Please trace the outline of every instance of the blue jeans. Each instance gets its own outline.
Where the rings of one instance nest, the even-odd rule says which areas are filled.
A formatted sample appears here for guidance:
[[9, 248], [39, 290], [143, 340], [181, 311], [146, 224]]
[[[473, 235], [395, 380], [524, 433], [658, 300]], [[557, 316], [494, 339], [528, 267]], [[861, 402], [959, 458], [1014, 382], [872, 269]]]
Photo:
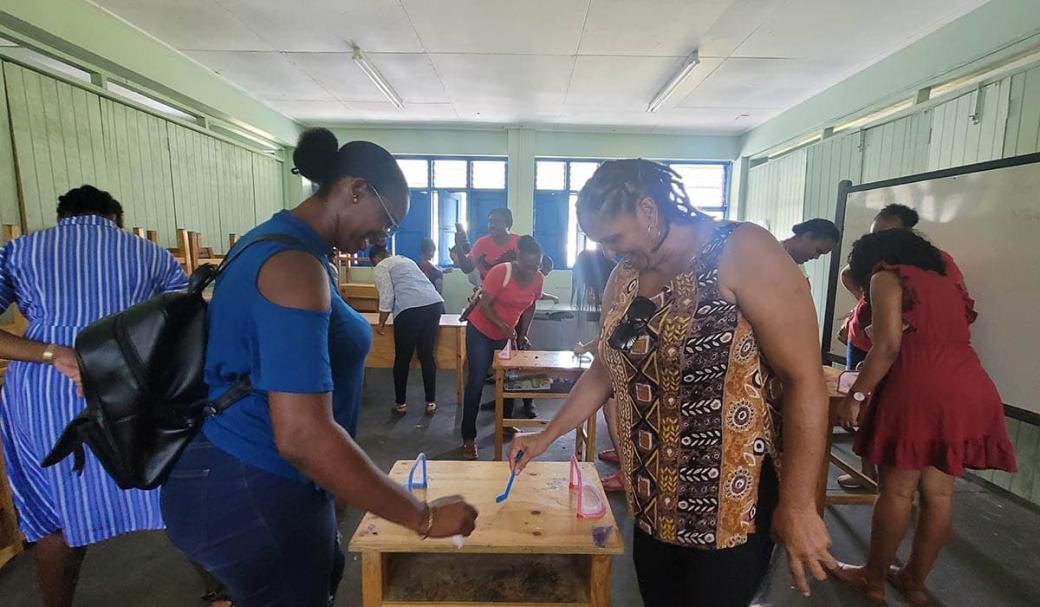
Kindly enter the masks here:
[[851, 344], [847, 344], [846, 363], [846, 368], [851, 371], [857, 370], [858, 365], [864, 361], [867, 353], [863, 350]]
[[200, 432], [183, 454], [162, 489], [161, 506], [169, 537], [175, 546], [192, 561], [199, 564], [226, 586], [237, 607], [328, 607], [342, 576], [345, 559], [340, 549], [333, 499], [314, 485], [282, 477], [246, 464], [215, 446]]
[[[492, 339], [486, 336], [470, 323], [466, 328], [466, 355], [468, 368], [467, 381], [464, 392], [464, 407], [462, 425], [462, 439], [467, 440], [474, 440], [477, 434], [476, 429], [476, 419], [481, 401], [485, 378], [493, 362], [494, 351], [505, 347], [506, 339]], [[504, 417], [512, 417], [512, 399], [504, 403]]]

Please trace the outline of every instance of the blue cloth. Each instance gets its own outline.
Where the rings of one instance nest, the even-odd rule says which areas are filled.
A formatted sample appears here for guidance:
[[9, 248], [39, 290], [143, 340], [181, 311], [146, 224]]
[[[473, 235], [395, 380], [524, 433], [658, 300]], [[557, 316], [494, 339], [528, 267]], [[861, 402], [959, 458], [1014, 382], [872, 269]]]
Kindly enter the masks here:
[[[70, 421], [85, 407], [73, 383], [51, 366], [38, 363], [12, 361], [4, 378], [0, 411], [0, 438], [20, 527], [28, 542], [36, 541], [61, 529], [68, 544], [74, 547], [96, 543], [121, 533], [162, 528], [157, 491], [120, 490], [88, 450], [83, 475], [74, 473], [72, 457], [46, 469], [39, 465]], [[118, 228], [116, 224], [99, 216], [81, 216], [61, 220], [53, 227], [10, 241], [0, 249], [0, 311], [16, 304], [28, 321], [25, 338], [72, 347], [79, 332], [90, 323], [147, 300], [161, 292], [186, 289], [187, 277], [172, 255], [162, 247]]]
[[855, 346], [851, 344], [847, 344], [846, 361], [846, 368], [849, 370], [857, 370], [859, 364], [865, 360], [867, 352]]
[[342, 576], [345, 560], [339, 545], [333, 500], [314, 485], [300, 483], [249, 465], [216, 447], [201, 434], [188, 445], [162, 489], [162, 510], [171, 542], [193, 562], [202, 566], [226, 586], [236, 605], [244, 607], [326, 607]]
[[[274, 441], [267, 396], [269, 392], [316, 394], [331, 392], [334, 419], [353, 436], [356, 430], [365, 360], [371, 345], [371, 326], [362, 316], [348, 306], [339, 294], [334, 273], [330, 269], [331, 309], [323, 312], [294, 309], [275, 305], [260, 294], [256, 283], [261, 267], [272, 255], [295, 247], [280, 242], [264, 241], [251, 246], [230, 264], [217, 281], [208, 314], [209, 337], [207, 347], [205, 375], [211, 399], [220, 396], [243, 375], [249, 375], [254, 388], [253, 393], [206, 422], [203, 431], [215, 445], [244, 462], [269, 472], [300, 481], [306, 480], [293, 466], [279, 455]], [[230, 254], [261, 234], [280, 233], [294, 237], [319, 259], [328, 260], [332, 250], [309, 226], [285, 210], [243, 236]]]

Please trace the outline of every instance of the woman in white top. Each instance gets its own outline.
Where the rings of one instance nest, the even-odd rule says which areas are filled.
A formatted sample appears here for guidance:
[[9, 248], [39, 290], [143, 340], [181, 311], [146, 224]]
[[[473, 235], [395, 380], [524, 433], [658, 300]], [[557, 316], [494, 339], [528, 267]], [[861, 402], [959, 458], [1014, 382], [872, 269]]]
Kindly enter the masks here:
[[385, 248], [376, 248], [370, 251], [370, 259], [375, 267], [375, 282], [379, 295], [379, 322], [376, 332], [384, 335], [386, 322], [392, 312], [394, 320], [395, 359], [393, 370], [396, 403], [393, 408], [394, 413], [403, 414], [407, 411], [406, 396], [407, 382], [412, 358], [417, 348], [421, 366], [426, 400], [426, 414], [433, 414], [436, 409], [436, 368], [434, 358], [434, 346], [441, 316], [444, 312], [443, 299], [431, 282], [414, 261], [402, 256], [391, 256]]

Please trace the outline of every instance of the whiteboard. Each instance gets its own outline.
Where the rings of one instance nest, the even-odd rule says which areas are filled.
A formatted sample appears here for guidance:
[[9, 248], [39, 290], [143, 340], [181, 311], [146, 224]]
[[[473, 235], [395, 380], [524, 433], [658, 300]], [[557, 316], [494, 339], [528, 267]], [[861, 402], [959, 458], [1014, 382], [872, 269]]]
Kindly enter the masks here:
[[[972, 328], [972, 343], [1006, 404], [1040, 414], [1040, 227], [1040, 154], [978, 165], [979, 170], [930, 178], [926, 175], [855, 187], [846, 194], [842, 231], [843, 235], [841, 258], [843, 265], [856, 238], [868, 231], [876, 212], [891, 202], [917, 209], [921, 219], [916, 229], [940, 248], [950, 253], [962, 271], [979, 316]], [[829, 351], [844, 358], [845, 348], [835, 337], [844, 316], [856, 303], [838, 280], [836, 292], [828, 306], [833, 323]], [[1006, 166], [1009, 161], [1022, 164]]]

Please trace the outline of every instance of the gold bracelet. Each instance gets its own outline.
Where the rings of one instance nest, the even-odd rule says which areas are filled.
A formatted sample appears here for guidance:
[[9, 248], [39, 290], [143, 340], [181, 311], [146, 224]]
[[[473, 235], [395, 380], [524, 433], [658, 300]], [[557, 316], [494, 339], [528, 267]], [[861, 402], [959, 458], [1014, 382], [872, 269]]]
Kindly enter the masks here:
[[424, 502], [425, 511], [422, 524], [419, 531], [417, 532], [421, 539], [428, 539], [434, 523], [434, 518], [433, 509], [428, 505], [430, 504]]
[[42, 355], [42, 359], [45, 364], [51, 365], [54, 363], [56, 344], [49, 344], [45, 349]]

